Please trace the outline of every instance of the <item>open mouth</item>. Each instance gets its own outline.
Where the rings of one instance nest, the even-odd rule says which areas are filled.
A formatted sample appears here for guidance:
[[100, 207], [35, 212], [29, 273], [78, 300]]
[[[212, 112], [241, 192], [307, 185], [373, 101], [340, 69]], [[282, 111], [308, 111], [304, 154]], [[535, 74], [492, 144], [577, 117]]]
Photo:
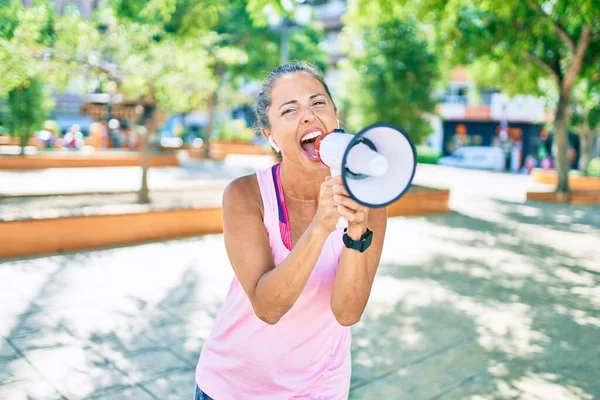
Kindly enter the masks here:
[[319, 161], [319, 158], [315, 150], [315, 142], [318, 137], [322, 135], [322, 131], [317, 129], [313, 129], [304, 133], [301, 139], [300, 144], [303, 150], [307, 157], [313, 161]]

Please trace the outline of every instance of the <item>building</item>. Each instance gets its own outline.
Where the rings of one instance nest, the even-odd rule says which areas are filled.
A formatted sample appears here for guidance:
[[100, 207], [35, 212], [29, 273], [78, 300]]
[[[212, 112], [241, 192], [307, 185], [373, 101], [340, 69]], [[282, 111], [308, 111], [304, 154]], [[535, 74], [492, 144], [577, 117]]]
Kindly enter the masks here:
[[[509, 98], [494, 88], [478, 88], [473, 80], [469, 78], [465, 68], [456, 68], [444, 91], [438, 94], [439, 102], [436, 115], [430, 119], [434, 132], [429, 138], [429, 145], [441, 151], [443, 155], [448, 155], [460, 147], [473, 145], [502, 147], [507, 155], [507, 165], [515, 151], [515, 145], [519, 148], [521, 167], [527, 155], [536, 155], [540, 145], [548, 138], [544, 126], [552, 121], [553, 117], [541, 99], [525, 95]], [[343, 28], [342, 17], [348, 8], [345, 0], [312, 0], [314, 19], [321, 22], [325, 32], [325, 47], [329, 55], [330, 63], [327, 79], [334, 87], [338, 80], [335, 65], [343, 56], [339, 43], [339, 36]]]
[[519, 166], [523, 165], [525, 158], [529, 155], [537, 157], [538, 150], [547, 137], [545, 125], [552, 122], [553, 115], [545, 106], [544, 101], [533, 96], [521, 95], [510, 98], [496, 89], [478, 88], [468, 76], [465, 68], [458, 68], [452, 73], [452, 77], [444, 92], [439, 95], [440, 101], [436, 110], [440, 120], [438, 133], [429, 142], [446, 156], [461, 147], [474, 145], [481, 146], [497, 146], [503, 149], [508, 158], [513, 156], [516, 147], [520, 155]]

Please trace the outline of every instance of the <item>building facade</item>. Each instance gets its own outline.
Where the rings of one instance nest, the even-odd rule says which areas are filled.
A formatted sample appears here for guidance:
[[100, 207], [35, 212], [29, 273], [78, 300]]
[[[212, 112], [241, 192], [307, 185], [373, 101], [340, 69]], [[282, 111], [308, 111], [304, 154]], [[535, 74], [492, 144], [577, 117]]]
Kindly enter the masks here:
[[547, 139], [547, 132], [544, 126], [552, 121], [552, 113], [546, 108], [543, 100], [533, 96], [521, 95], [510, 98], [498, 90], [477, 88], [474, 82], [468, 76], [465, 68], [456, 68], [445, 90], [439, 97], [440, 101], [436, 110], [441, 122], [441, 132], [438, 132], [437, 148], [446, 156], [461, 147], [470, 146], [492, 146], [502, 148], [508, 158], [519, 155], [518, 165], [522, 166], [528, 156], [538, 158], [539, 149]]

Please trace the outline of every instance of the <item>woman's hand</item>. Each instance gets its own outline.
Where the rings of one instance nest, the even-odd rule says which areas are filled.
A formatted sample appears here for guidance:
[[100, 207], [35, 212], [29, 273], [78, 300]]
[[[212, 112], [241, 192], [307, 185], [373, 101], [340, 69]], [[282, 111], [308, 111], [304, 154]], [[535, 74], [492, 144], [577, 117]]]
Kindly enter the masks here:
[[336, 229], [336, 223], [340, 217], [344, 217], [348, 222], [348, 233], [353, 239], [358, 240], [366, 232], [369, 209], [361, 205], [350, 198], [348, 193], [343, 185], [341, 175], [334, 177], [327, 177], [325, 181], [321, 184], [319, 203], [315, 219], [318, 228], [322, 231], [328, 234]]
[[340, 215], [337, 209], [338, 205], [333, 199], [335, 195], [334, 186], [341, 182], [341, 177], [328, 177], [321, 183], [317, 211], [313, 221], [317, 229], [321, 232], [327, 235], [336, 229], [336, 224], [340, 216]]
[[348, 235], [355, 240], [359, 240], [366, 231], [369, 213], [369, 208], [360, 204], [351, 198], [349, 194], [346, 190], [342, 182], [341, 176], [333, 178], [335, 182], [333, 185], [333, 202], [337, 205], [336, 209], [340, 216], [344, 218], [348, 221]]

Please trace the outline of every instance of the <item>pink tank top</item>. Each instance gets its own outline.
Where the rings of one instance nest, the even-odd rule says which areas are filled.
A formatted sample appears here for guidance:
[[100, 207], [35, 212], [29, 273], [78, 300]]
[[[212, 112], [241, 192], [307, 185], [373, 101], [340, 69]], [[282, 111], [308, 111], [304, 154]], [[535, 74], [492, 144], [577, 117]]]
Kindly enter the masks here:
[[[202, 349], [196, 371], [196, 382], [202, 391], [216, 400], [235, 400], [256, 399], [267, 400], [310, 399], [335, 400], [348, 398], [351, 369], [350, 347], [351, 343], [350, 328], [339, 325], [332, 312], [330, 306], [333, 284], [343, 245], [341, 238], [343, 230], [336, 230], [329, 235], [307, 284], [294, 305], [275, 325], [267, 324], [255, 316], [251, 303], [236, 277], [232, 281], [225, 301], [217, 316], [212, 330]], [[279, 265], [290, 252], [289, 225], [279, 179], [278, 166], [258, 172], [257, 176], [264, 207], [264, 225], [268, 236], [275, 265]]]

